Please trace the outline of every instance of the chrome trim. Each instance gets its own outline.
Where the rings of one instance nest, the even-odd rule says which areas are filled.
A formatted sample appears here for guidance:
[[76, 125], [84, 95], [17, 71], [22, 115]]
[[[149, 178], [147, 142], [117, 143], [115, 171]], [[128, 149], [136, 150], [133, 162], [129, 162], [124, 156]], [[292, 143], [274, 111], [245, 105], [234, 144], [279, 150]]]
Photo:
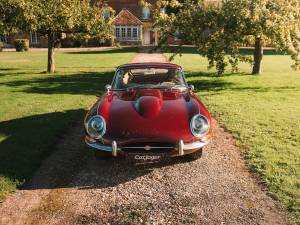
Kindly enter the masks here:
[[116, 141], [112, 141], [112, 155], [115, 157], [117, 157], [117, 152], [118, 150]]
[[198, 141], [196, 142], [195, 142], [184, 144], [184, 150], [188, 151], [189, 150], [199, 149], [203, 147], [209, 143], [209, 141], [206, 142]]
[[94, 148], [100, 150], [108, 152], [112, 152], [112, 147], [110, 146], [100, 144], [96, 143], [90, 143], [86, 141], [86, 144], [89, 145], [89, 146]]
[[[184, 144], [184, 143], [181, 139], [178, 144], [178, 154], [181, 156], [185, 154], [185, 150], [186, 151], [194, 150], [202, 148], [210, 142], [208, 141], [204, 142], [202, 141], [198, 141], [190, 143]], [[85, 141], [87, 145], [93, 148], [104, 151], [109, 152], [115, 157], [118, 155], [118, 151], [121, 151], [121, 148], [118, 148], [117, 143], [116, 141], [113, 141], [111, 146], [109, 146], [97, 143], [91, 143], [87, 140]], [[171, 147], [163, 147], [166, 148], [171, 148]], [[156, 147], [159, 148], [161, 147]], [[134, 148], [133, 146], [132, 148]]]
[[178, 152], [180, 156], [184, 155], [184, 143], [181, 139], [179, 142], [178, 148]]
[[107, 94], [110, 94], [110, 92], [112, 88], [113, 87], [109, 84], [107, 84], [106, 86], [105, 84], [106, 91], [107, 89]]
[[128, 149], [143, 149], [147, 150], [156, 149], [170, 149], [174, 148], [173, 146], [165, 147], [167, 146], [162, 147], [154, 146], [145, 145], [147, 146], [143, 146], [137, 147], [139, 146], [129, 147], [123, 147], [121, 148]]

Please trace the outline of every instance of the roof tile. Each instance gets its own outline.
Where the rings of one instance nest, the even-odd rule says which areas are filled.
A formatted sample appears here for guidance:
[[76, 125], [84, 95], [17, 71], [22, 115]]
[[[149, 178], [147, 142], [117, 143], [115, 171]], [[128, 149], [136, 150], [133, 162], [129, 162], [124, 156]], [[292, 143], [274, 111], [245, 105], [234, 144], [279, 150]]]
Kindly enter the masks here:
[[119, 13], [114, 20], [113, 25], [135, 25], [135, 26], [139, 25], [143, 25], [143, 23], [135, 16], [128, 10], [126, 9], [122, 9]]

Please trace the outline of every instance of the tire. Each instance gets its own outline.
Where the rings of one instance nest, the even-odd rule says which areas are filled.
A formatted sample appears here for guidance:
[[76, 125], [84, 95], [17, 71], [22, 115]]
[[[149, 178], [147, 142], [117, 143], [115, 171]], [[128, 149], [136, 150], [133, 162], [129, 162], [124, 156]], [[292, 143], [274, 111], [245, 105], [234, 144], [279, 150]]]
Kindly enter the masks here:
[[94, 151], [94, 156], [96, 160], [106, 160], [114, 158], [111, 156], [111, 155], [97, 151]]
[[203, 155], [203, 149], [202, 148], [198, 150], [197, 151], [190, 154], [186, 156], [188, 158], [194, 160], [200, 159]]

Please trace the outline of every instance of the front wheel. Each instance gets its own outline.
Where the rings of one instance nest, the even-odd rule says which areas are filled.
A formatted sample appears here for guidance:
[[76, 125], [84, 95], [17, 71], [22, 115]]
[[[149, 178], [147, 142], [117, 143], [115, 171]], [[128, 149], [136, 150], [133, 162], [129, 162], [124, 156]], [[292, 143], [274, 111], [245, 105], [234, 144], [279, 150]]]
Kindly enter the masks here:
[[203, 149], [202, 148], [198, 150], [197, 151], [190, 154], [186, 155], [187, 158], [194, 160], [196, 160], [202, 157], [203, 155]]
[[114, 158], [109, 154], [97, 151], [94, 151], [94, 156], [96, 160], [106, 160]]

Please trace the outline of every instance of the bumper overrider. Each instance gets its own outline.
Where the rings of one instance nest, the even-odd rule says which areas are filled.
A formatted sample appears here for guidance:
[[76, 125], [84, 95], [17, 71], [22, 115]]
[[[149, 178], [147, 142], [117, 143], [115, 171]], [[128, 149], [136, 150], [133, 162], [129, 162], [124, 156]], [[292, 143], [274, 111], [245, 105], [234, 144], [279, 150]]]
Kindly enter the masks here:
[[[192, 153], [202, 148], [208, 144], [210, 140], [202, 141], [198, 141], [190, 143], [184, 143], [181, 139], [178, 143], [178, 145], [173, 148], [173, 150], [168, 153], [170, 157], [181, 156]], [[86, 144], [96, 150], [102, 151], [112, 155], [113, 157], [117, 157], [119, 155], [124, 155], [128, 154], [126, 152], [122, 150], [122, 147], [118, 146], [117, 142], [116, 141], [112, 141], [111, 145], [106, 145], [98, 143], [97, 141], [86, 136], [85, 140]]]

